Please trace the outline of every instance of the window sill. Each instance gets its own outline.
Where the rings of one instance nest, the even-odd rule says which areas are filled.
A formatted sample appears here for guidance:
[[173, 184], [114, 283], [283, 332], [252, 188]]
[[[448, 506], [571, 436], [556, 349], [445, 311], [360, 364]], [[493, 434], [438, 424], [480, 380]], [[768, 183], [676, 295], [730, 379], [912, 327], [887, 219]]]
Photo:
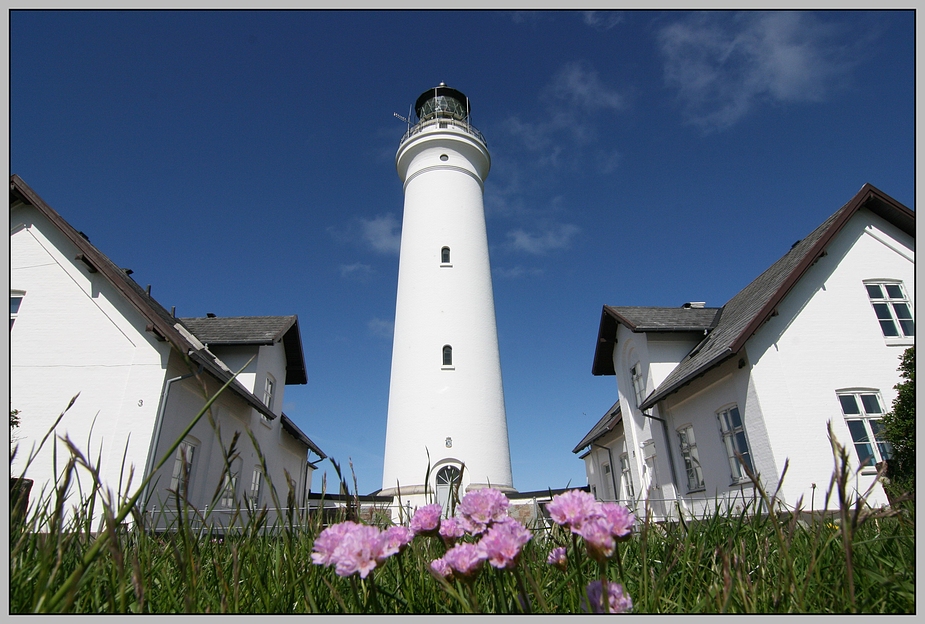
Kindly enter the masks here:
[[441, 370], [455, 370], [455, 366], [443, 366], [442, 365]]
[[706, 491], [705, 487], [699, 487], [701, 488], [691, 489], [687, 490], [687, 494], [693, 494], [702, 493]]
[[895, 337], [889, 337], [885, 338], [885, 344], [888, 346], [914, 346], [915, 343], [914, 336], [912, 337], [903, 337], [899, 338]]
[[259, 417], [261, 424], [268, 428], [272, 428], [272, 423], [273, 422], [261, 415]]
[[451, 268], [454, 266], [451, 264], [440, 264], [439, 266], [442, 268]]

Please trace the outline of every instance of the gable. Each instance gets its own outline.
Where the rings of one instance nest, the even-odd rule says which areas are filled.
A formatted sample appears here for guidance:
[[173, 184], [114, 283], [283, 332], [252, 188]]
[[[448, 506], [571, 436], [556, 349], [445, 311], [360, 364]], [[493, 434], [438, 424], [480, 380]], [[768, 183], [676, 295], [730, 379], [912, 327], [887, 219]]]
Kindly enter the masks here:
[[776, 314], [776, 307], [826, 251], [827, 247], [862, 207], [914, 240], [915, 213], [869, 184], [865, 184], [856, 196], [831, 216], [805, 238], [794, 245], [791, 250], [732, 298], [721, 310], [716, 326], [666, 378], [642, 404], [640, 409], [647, 409], [710, 369], [739, 354], [748, 339], [766, 322]]

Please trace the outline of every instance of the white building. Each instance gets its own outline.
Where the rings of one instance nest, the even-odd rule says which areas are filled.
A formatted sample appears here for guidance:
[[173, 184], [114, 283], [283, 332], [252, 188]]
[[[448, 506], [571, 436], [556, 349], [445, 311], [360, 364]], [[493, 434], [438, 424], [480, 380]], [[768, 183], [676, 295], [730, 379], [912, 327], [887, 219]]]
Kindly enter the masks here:
[[890, 448], [877, 438], [879, 417], [893, 405], [901, 353], [914, 343], [914, 282], [915, 213], [868, 184], [859, 193], [721, 308], [709, 308], [696, 301], [678, 308], [603, 307], [592, 374], [616, 376], [618, 400], [574, 449], [585, 461], [589, 485], [600, 499], [617, 499], [638, 506], [648, 496], [651, 512], [657, 517], [675, 514], [678, 506], [695, 514], [712, 511], [716, 502], [735, 506], [752, 495], [752, 486], [736, 454], [758, 474], [769, 496], [788, 465], [778, 499], [786, 508], [821, 509], [836, 464], [826, 431], [829, 420], [836, 439], [852, 451], [854, 493], [863, 493], [873, 487], [868, 503], [875, 507], [888, 501], [876, 477], [876, 464], [886, 458]]
[[[205, 416], [193, 427], [157, 473], [145, 496], [147, 511], [163, 525], [175, 514], [178, 494], [199, 511], [210, 510], [213, 520], [222, 525], [232, 514], [236, 505], [277, 508], [273, 490], [280, 506], [305, 505], [314, 466], [308, 461], [311, 452], [324, 459], [322, 451], [282, 412], [284, 385], [308, 383], [297, 317], [174, 318], [128, 275], [131, 271], [119, 268], [41, 199], [15, 174], [10, 181], [10, 250], [11, 265], [10, 408], [20, 410], [19, 449], [10, 474], [34, 480], [30, 499], [33, 504], [49, 497], [70, 453], [60, 439], [67, 438], [99, 469], [105, 488], [124, 493], [135, 489], [181, 436], [208, 398], [243, 367], [243, 371], [210, 408], [214, 428]], [[27, 469], [26, 460], [74, 396], [78, 397]], [[80, 491], [89, 492], [89, 474], [78, 469]], [[227, 471], [224, 454], [236, 434], [238, 438]], [[265, 470], [248, 432], [252, 433], [265, 459]], [[76, 482], [70, 495], [79, 494]]]
[[465, 94], [441, 84], [419, 96], [414, 106], [418, 119], [402, 138], [396, 156], [396, 165], [404, 186], [404, 203], [382, 491], [381, 495], [397, 495], [416, 506], [435, 494], [438, 502], [446, 503], [451, 488], [458, 485], [460, 496], [467, 490], [490, 486], [512, 493], [513, 487], [483, 201], [483, 184], [490, 167], [490, 158], [483, 135], [469, 123], [470, 104]]

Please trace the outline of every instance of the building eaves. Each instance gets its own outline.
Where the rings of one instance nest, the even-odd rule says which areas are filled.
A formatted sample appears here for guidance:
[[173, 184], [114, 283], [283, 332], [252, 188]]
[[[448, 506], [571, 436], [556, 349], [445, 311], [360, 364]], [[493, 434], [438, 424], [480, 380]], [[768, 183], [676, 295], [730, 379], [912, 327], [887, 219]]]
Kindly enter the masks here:
[[781, 258], [738, 293], [723, 307], [716, 326], [640, 405], [640, 409], [648, 409], [667, 396], [740, 352], [749, 338], [776, 313], [777, 306], [806, 272], [825, 252], [827, 246], [858, 210], [864, 207], [915, 238], [915, 221], [914, 212], [869, 184], [865, 184], [854, 197], [826, 220], [805, 238], [799, 241]]
[[636, 333], [667, 333], [700, 332], [711, 330], [716, 324], [722, 308], [703, 308], [686, 306], [678, 307], [643, 307], [639, 306], [621, 307], [604, 305], [602, 310], [602, 314], [592, 368], [592, 375], [614, 375], [613, 362], [613, 350], [616, 343], [617, 324], [621, 324]]
[[[160, 340], [167, 342], [185, 358], [189, 358], [199, 364], [213, 376], [224, 384], [234, 376], [213, 354], [188, 340], [178, 328], [179, 321], [150, 296], [149, 292], [134, 281], [125, 270], [119, 267], [93, 245], [40, 197], [17, 174], [10, 176], [10, 203], [20, 201], [33, 207], [52, 223], [79, 251], [78, 259], [84, 263], [91, 272], [98, 272], [131, 304], [148, 323], [146, 329]], [[271, 420], [277, 417], [271, 411], [238, 381], [234, 380], [229, 387], [245, 401]]]
[[202, 343], [215, 346], [252, 346], [271, 345], [282, 340], [286, 357], [286, 385], [307, 384], [307, 375], [301, 338], [297, 315], [283, 316], [196, 317], [187, 317], [179, 319]]
[[621, 408], [618, 400], [599, 420], [575, 447], [572, 452], [577, 454], [583, 449], [591, 444], [604, 435], [611, 431], [622, 419]]
[[305, 433], [301, 431], [289, 417], [282, 413], [281, 418], [281, 423], [284, 430], [285, 431], [294, 438], [304, 444], [315, 453], [320, 456], [319, 459], [325, 459], [327, 456]]

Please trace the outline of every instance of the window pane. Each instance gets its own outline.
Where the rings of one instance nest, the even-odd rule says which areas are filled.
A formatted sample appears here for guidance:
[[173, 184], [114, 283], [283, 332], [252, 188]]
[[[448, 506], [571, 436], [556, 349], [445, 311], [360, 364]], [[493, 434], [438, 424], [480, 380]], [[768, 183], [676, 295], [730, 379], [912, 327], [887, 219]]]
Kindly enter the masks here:
[[911, 319], [912, 317], [911, 311], [906, 303], [893, 303], [893, 308], [897, 318], [900, 319]]
[[858, 455], [859, 461], [861, 466], [865, 466], [873, 463], [873, 452], [870, 444], [855, 444], [855, 448]]
[[865, 413], [868, 414], [881, 414], [882, 411], [878, 397], [874, 394], [862, 394], [861, 398]]
[[903, 294], [901, 288], [898, 284], [885, 284], [884, 286], [887, 292], [889, 298], [894, 298], [899, 299], [903, 298]]
[[748, 447], [746, 437], [744, 431], [738, 431], [735, 436], [737, 451], [743, 455], [748, 453]]
[[11, 296], [10, 301], [10, 314], [17, 314], [19, 310], [22, 299], [21, 295], [15, 297]]
[[885, 303], [875, 303], [873, 305], [878, 319], [893, 319], [889, 309], [889, 305]]
[[880, 299], [884, 298], [879, 284], [867, 284], [866, 287], [868, 294], [871, 299]]
[[853, 415], [860, 414], [860, 412], [855, 395], [839, 395], [838, 397], [841, 404], [843, 413], [847, 415]]
[[895, 337], [899, 336], [898, 329], [897, 331], [896, 324], [891, 320], [881, 320], [880, 324], [885, 337]]
[[853, 440], [856, 444], [869, 442], [867, 429], [861, 420], [850, 420], [846, 421]]
[[729, 411], [733, 428], [738, 428], [742, 426], [742, 422], [740, 416], [739, 411], [737, 407], [732, 407]]
[[910, 320], [900, 320], [900, 324], [902, 328], [904, 336], [910, 337], [915, 335], [914, 328], [914, 321]]

